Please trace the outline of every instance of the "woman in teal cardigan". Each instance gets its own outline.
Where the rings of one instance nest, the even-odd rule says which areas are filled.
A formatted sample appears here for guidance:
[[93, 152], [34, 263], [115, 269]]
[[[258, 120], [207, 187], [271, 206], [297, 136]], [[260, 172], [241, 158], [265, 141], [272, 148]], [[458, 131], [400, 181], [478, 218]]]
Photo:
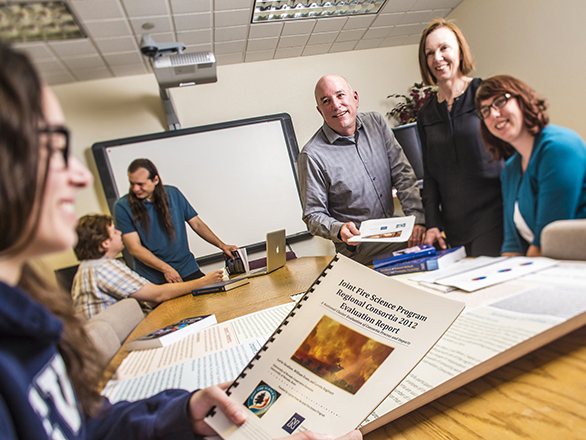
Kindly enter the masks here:
[[546, 225], [556, 220], [580, 218], [586, 218], [586, 145], [577, 133], [569, 129], [549, 124], [545, 101], [539, 98], [534, 90], [518, 79], [505, 75], [500, 75], [484, 80], [477, 92], [475, 101], [481, 123], [481, 131], [485, 144], [496, 160], [514, 153], [507, 161], [501, 175], [503, 199], [505, 236], [501, 254], [505, 256], [518, 255], [541, 256], [540, 245], [541, 232]]

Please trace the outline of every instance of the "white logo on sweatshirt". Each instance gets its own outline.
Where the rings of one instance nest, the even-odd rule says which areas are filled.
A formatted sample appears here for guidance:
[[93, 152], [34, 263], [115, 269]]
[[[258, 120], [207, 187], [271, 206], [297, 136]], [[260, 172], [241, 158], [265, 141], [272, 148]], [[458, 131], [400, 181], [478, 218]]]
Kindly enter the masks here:
[[56, 355], [35, 378], [29, 392], [28, 399], [30, 404], [36, 413], [40, 416], [44, 428], [50, 438], [56, 440], [66, 439], [66, 437], [61, 431], [58, 424], [51, 417], [49, 410], [49, 402], [52, 401], [60, 417], [69, 427], [73, 433], [78, 434], [81, 424], [81, 418], [76, 398], [63, 361], [60, 355]]

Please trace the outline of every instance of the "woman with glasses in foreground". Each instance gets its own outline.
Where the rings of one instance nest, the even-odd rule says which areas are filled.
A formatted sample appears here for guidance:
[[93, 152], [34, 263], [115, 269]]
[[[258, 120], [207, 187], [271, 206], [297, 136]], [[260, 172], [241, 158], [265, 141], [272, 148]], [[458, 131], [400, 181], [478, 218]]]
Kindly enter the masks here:
[[483, 81], [476, 94], [475, 102], [481, 122], [481, 133], [486, 146], [496, 160], [512, 155], [507, 161], [501, 176], [503, 199], [505, 236], [501, 254], [506, 256], [515, 255], [540, 256], [540, 233], [547, 224], [557, 220], [580, 218], [586, 218], [586, 145], [577, 133], [569, 129], [549, 124], [546, 102], [538, 97], [535, 91], [522, 81], [507, 75], [498, 75]]
[[[96, 351], [74, 311], [71, 296], [44, 281], [31, 267], [30, 262], [34, 258], [73, 248], [77, 239], [75, 228], [77, 218], [72, 210], [76, 190], [90, 185], [93, 177], [80, 162], [69, 155], [69, 137], [63, 113], [55, 95], [41, 84], [28, 58], [0, 42], [0, 439], [192, 439], [215, 433], [202, 419], [214, 405], [224, 412], [233, 423], [242, 424], [246, 417], [241, 404], [231, 400], [219, 385], [192, 393], [182, 390], [167, 390], [148, 399], [134, 402], [120, 402], [112, 406], [96, 391], [103, 369], [96, 358]], [[304, 432], [291, 435], [288, 440], [327, 440], [328, 436]], [[360, 431], [353, 431], [342, 440], [361, 440]]]

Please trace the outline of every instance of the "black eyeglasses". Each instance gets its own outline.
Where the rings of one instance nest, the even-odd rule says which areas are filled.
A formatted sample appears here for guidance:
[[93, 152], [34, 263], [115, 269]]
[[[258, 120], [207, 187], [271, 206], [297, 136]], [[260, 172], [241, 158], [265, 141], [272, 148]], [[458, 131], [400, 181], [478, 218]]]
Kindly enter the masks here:
[[480, 120], [483, 120], [487, 118], [491, 115], [491, 108], [501, 109], [507, 104], [508, 100], [513, 96], [508, 93], [504, 93], [506, 94], [496, 97], [490, 105], [482, 107], [478, 110], [477, 114]]
[[70, 136], [69, 130], [63, 126], [49, 126], [44, 128], [39, 128], [39, 133], [47, 136], [46, 139], [46, 145], [51, 154], [59, 153], [62, 155], [65, 166], [67, 168], [69, 160], [70, 144], [69, 140]]

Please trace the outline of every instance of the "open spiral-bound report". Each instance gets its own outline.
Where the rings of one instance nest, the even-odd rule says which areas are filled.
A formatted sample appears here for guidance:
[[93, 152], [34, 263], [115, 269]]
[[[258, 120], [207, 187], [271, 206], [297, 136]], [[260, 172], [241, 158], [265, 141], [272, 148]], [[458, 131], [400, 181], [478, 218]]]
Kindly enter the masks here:
[[387, 277], [342, 256], [337, 256], [236, 379], [228, 391], [231, 397], [244, 406], [248, 414], [247, 420], [240, 428], [229, 422], [220, 411], [213, 411], [205, 420], [225, 439], [246, 440], [270, 439], [305, 430], [330, 433], [335, 438], [357, 427], [375, 408], [408, 374], [430, 350], [465, 308], [463, 303], [426, 292]]

